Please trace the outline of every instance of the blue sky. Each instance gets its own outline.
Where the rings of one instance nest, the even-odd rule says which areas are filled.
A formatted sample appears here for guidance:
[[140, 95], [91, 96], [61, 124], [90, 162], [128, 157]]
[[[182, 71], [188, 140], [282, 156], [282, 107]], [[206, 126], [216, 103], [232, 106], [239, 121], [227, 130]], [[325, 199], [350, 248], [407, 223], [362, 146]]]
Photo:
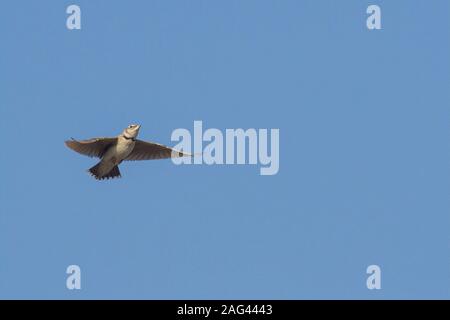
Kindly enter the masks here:
[[[3, 1], [0, 16], [0, 132], [2, 137], [0, 197], [0, 298], [122, 299], [343, 299], [450, 298], [450, 265], [449, 246], [450, 206], [449, 127], [450, 111], [450, 3], [446, 1], [255, 1], [10, 1]], [[140, 138], [171, 145], [170, 136], [175, 128], [192, 128], [194, 120], [202, 120], [205, 128], [280, 128], [280, 172], [273, 176], [260, 176], [258, 166], [176, 166], [169, 160], [121, 164], [122, 180], [97, 182], [84, 171], [96, 162], [64, 147], [64, 139], [118, 135], [129, 123], [141, 123]], [[67, 290], [65, 269], [73, 263], [82, 267], [82, 290]], [[82, 30], [66, 29], [66, 7], [72, 3], [82, 7]], [[369, 31], [366, 27], [367, 5], [379, 4], [382, 11], [382, 30]], [[366, 289], [366, 268], [375, 263], [382, 269], [382, 290]]]

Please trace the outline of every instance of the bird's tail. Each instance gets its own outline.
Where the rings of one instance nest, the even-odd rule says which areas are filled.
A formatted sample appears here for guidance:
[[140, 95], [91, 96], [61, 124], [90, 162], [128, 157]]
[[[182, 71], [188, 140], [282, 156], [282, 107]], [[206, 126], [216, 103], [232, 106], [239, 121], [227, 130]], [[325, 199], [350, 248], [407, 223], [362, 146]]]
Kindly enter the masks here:
[[106, 173], [102, 172], [103, 171], [101, 167], [102, 162], [100, 162], [88, 170], [89, 173], [98, 180], [108, 179], [112, 178], [121, 177], [121, 174], [119, 170], [118, 166], [114, 166], [110, 171]]

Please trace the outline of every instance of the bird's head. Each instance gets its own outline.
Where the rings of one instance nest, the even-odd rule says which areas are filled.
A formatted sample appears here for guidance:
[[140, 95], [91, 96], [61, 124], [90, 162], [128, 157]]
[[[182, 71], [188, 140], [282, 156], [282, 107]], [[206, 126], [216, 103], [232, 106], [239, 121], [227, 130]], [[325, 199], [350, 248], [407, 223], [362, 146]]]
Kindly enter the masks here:
[[134, 138], [132, 139], [136, 138], [139, 132], [139, 130], [141, 126], [136, 124], [131, 124], [125, 129], [124, 130], [122, 134], [125, 137], [129, 139]]

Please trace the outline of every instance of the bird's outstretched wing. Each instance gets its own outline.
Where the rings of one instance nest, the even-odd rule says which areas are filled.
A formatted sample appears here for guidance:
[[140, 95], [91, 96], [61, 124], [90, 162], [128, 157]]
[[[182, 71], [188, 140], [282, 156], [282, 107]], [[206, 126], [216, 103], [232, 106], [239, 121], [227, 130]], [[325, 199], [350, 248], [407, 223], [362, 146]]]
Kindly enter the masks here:
[[81, 154], [91, 157], [95, 157], [102, 158], [110, 146], [114, 145], [117, 141], [117, 138], [96, 138], [85, 140], [78, 141], [72, 138], [72, 140], [65, 141], [66, 146], [75, 151]]
[[175, 157], [192, 156], [189, 154], [177, 151], [169, 147], [155, 143], [142, 141], [140, 140], [136, 140], [135, 146], [133, 150], [124, 160], [129, 161], [142, 160], [163, 159], [168, 158]]

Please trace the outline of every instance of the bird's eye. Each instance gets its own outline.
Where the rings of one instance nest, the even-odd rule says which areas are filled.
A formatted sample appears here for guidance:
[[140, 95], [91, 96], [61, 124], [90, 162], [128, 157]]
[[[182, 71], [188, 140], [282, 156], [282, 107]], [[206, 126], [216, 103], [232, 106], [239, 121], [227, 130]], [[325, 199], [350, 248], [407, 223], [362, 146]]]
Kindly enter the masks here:
[[133, 126], [134, 125], [129, 125], [128, 129], [129, 128], [132, 128]]

